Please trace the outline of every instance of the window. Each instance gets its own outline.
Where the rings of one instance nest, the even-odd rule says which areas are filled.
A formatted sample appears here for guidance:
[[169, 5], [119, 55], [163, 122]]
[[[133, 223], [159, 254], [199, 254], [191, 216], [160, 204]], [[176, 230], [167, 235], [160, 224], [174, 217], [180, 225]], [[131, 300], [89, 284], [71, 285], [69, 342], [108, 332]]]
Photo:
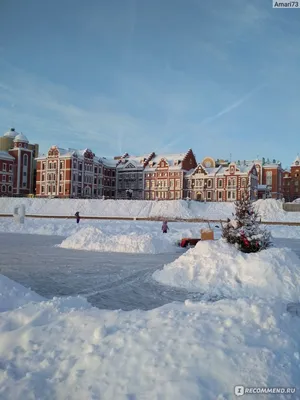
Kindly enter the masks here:
[[221, 200], [222, 200], [222, 192], [219, 191], [218, 194], [218, 199]]
[[59, 192], [62, 193], [63, 192], [62, 185], [60, 185], [59, 188]]
[[150, 181], [148, 180], [146, 180], [146, 188], [149, 189], [150, 187]]
[[247, 186], [247, 182], [246, 178], [242, 178], [241, 183], [241, 187], [246, 187]]
[[26, 166], [28, 165], [28, 156], [26, 153], [23, 157], [23, 165]]
[[12, 172], [12, 165], [10, 163], [9, 168], [9, 172]]
[[23, 173], [24, 178], [25, 177], [27, 176], [27, 172], [25, 170]]
[[6, 192], [6, 186], [4, 185], [2, 185], [2, 192]]
[[[223, 183], [222, 179], [219, 179], [218, 182], [218, 187], [221, 188], [223, 187]], [[221, 193], [220, 191], [219, 193]]]
[[3, 163], [3, 171], [6, 172], [7, 171], [7, 167], [6, 169], [7, 166], [6, 163]]
[[210, 188], [212, 187], [212, 180], [210, 179], [208, 179], [207, 183], [207, 187]]
[[2, 177], [2, 182], [6, 182], [6, 176], [4, 174]]
[[207, 197], [210, 201], [211, 197], [211, 192], [207, 192]]
[[266, 183], [268, 186], [272, 186], [272, 171], [267, 171], [266, 176]]
[[8, 192], [12, 192], [12, 186], [8, 186]]
[[42, 169], [45, 170], [45, 162], [43, 162], [42, 165]]
[[9, 182], [12, 182], [12, 176], [9, 176], [8, 179]]
[[145, 196], [146, 200], [149, 200], [149, 192], [146, 192]]
[[169, 199], [174, 199], [174, 193], [172, 190], [169, 194]]
[[27, 184], [26, 182], [23, 182], [23, 186], [22, 184], [23, 188], [26, 188]]
[[43, 185], [41, 188], [41, 193], [44, 193], [45, 191], [45, 187]]
[[179, 188], [180, 186], [180, 180], [178, 179], [176, 179], [176, 188]]
[[42, 181], [45, 181], [45, 173], [43, 173], [42, 176]]
[[180, 191], [177, 191], [176, 194], [176, 199], [179, 199], [180, 197]]

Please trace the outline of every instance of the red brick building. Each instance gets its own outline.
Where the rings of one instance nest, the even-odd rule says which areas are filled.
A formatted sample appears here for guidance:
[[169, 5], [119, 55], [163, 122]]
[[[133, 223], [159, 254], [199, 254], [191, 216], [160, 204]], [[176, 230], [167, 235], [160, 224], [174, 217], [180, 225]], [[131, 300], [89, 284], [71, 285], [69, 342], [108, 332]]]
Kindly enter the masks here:
[[34, 193], [35, 187], [35, 162], [34, 158], [38, 151], [38, 144], [30, 144], [26, 136], [21, 133], [17, 133], [13, 127], [0, 138], [0, 151], [7, 153], [12, 156], [14, 160], [13, 167], [13, 183], [12, 181], [13, 188], [10, 195], [23, 196]]
[[250, 165], [254, 163], [256, 167], [258, 174], [259, 184], [258, 198], [267, 198], [282, 199], [283, 195], [283, 169], [280, 162], [274, 159], [271, 161], [268, 159], [263, 158], [259, 160], [246, 161], [246, 164]]
[[68, 149], [63, 149], [53, 145], [49, 150], [47, 155], [36, 158], [37, 164], [36, 193], [37, 197], [90, 198], [99, 198], [104, 196], [107, 198], [115, 198], [116, 176], [116, 161], [98, 157], [89, 149], [82, 150]]
[[254, 162], [252, 165], [246, 164], [238, 164], [233, 162], [228, 165], [217, 165], [214, 159], [210, 157], [207, 157], [193, 170], [186, 174], [186, 197], [200, 201], [215, 201], [219, 202], [226, 201], [235, 201], [240, 199], [243, 193], [246, 193], [250, 195], [251, 200], [256, 200], [258, 191], [258, 177], [256, 168]]
[[148, 200], [161, 199], [168, 200], [179, 199], [183, 199], [185, 195], [184, 190], [184, 179], [187, 172], [195, 168], [197, 164], [193, 151], [190, 148], [186, 153], [154, 155], [144, 168], [144, 199]]
[[283, 179], [284, 197], [285, 201], [290, 202], [294, 201], [295, 199], [300, 198], [300, 159], [298, 155], [297, 157], [293, 163], [290, 168], [290, 171], [284, 171]]
[[0, 151], [0, 196], [12, 196], [13, 190], [14, 166], [15, 159], [9, 153], [2, 151]]

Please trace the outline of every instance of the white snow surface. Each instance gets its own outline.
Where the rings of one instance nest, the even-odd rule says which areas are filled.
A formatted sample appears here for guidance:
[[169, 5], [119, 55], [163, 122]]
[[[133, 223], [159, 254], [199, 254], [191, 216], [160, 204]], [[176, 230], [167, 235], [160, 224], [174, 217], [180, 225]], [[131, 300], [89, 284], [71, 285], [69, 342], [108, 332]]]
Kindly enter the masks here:
[[[246, 298], [235, 300], [223, 300], [211, 303], [174, 303], [149, 311], [108, 311], [92, 308], [83, 298], [56, 298], [47, 301], [38, 297], [34, 298], [32, 293], [0, 275], [0, 286], [3, 293], [0, 314], [0, 397], [4, 399], [24, 400], [35, 399], [79, 400], [86, 399], [111, 399], [222, 400], [234, 398], [234, 386], [241, 384], [246, 386], [299, 387], [300, 360], [299, 347], [300, 319], [287, 313], [285, 304], [268, 300]], [[284, 395], [275, 395], [279, 399], [297, 398]], [[14, 288], [19, 288], [23, 301], [20, 307], [20, 296]]]
[[[31, 234], [48, 235], [55, 235], [67, 237], [73, 235], [80, 229], [84, 227], [96, 227], [106, 234], [129, 234], [133, 233], [140, 234], [155, 234], [160, 236], [162, 223], [155, 221], [129, 221], [107, 220], [81, 220], [78, 227], [74, 219], [34, 218], [25, 218], [25, 224], [17, 224], [12, 218], [5, 217], [0, 219], [0, 232]], [[200, 230], [207, 227], [207, 223], [178, 222], [168, 223], [170, 229], [166, 236], [174, 243], [185, 237], [200, 237]], [[272, 234], [273, 238], [281, 238], [300, 239], [300, 226], [281, 226], [270, 225], [266, 227]], [[215, 231], [215, 238], [220, 237], [220, 229], [215, 228], [215, 224], [211, 224]]]
[[[75, 212], [79, 211], [82, 216], [127, 217], [136, 217], [153, 218], [158, 217], [188, 219], [196, 218], [213, 219], [225, 219], [232, 216], [234, 209], [234, 204], [218, 202], [204, 203], [193, 201], [188, 202], [183, 200], [165, 201], [127, 200], [61, 199], [17, 198], [3, 198], [0, 198], [0, 214], [12, 214], [14, 207], [24, 203], [26, 210], [26, 214], [31, 215], [64, 216], [74, 216]], [[263, 221], [300, 221], [300, 212], [285, 212], [282, 208], [282, 202], [272, 199], [255, 201], [255, 207], [260, 214]]]
[[189, 250], [173, 262], [164, 266], [163, 270], [154, 271], [153, 278], [157, 281], [166, 285], [183, 288], [192, 291], [198, 291], [204, 294], [204, 299], [223, 298], [246, 298], [279, 299], [283, 301], [296, 302], [300, 300], [300, 261], [298, 257], [292, 250], [285, 248], [270, 248], [257, 253], [246, 254], [241, 252], [234, 246], [228, 243], [223, 239], [215, 241], [201, 241], [193, 248]]
[[167, 239], [167, 236], [162, 233], [158, 236], [153, 234], [138, 234], [133, 232], [126, 234], [106, 234], [96, 227], [87, 227], [78, 230], [76, 233], [63, 240], [59, 247], [73, 249], [86, 250], [104, 252], [142, 253], [149, 254], [154, 254], [174, 252], [174, 243]]

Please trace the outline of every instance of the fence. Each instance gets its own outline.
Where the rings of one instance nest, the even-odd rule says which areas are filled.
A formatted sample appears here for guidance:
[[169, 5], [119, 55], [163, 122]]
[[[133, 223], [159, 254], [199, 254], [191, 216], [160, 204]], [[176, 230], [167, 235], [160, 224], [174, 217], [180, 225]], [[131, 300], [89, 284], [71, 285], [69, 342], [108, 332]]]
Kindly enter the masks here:
[[283, 206], [284, 211], [291, 212], [300, 212], [300, 204], [296, 203], [284, 203]]

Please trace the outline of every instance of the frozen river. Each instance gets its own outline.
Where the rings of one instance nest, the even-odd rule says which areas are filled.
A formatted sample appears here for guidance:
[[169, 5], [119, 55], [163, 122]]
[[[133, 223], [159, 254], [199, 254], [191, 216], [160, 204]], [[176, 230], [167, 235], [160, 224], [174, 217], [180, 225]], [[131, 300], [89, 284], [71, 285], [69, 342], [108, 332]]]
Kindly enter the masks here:
[[[29, 235], [21, 234], [6, 234], [0, 233], [0, 273], [28, 287], [43, 296], [49, 298], [56, 296], [74, 296], [79, 294], [87, 298], [90, 303], [100, 308], [129, 310], [136, 309], [152, 309], [173, 301], [183, 301], [187, 299], [200, 299], [201, 295], [160, 285], [152, 280], [151, 276], [156, 269], [162, 268], [164, 264], [171, 262], [179, 256], [184, 250], [178, 249], [178, 253], [170, 254], [149, 255], [131, 254], [86, 252], [59, 248], [54, 245], [61, 243], [63, 237], [55, 236]], [[276, 243], [293, 249], [300, 257], [300, 240], [292, 239], [276, 239]]]

